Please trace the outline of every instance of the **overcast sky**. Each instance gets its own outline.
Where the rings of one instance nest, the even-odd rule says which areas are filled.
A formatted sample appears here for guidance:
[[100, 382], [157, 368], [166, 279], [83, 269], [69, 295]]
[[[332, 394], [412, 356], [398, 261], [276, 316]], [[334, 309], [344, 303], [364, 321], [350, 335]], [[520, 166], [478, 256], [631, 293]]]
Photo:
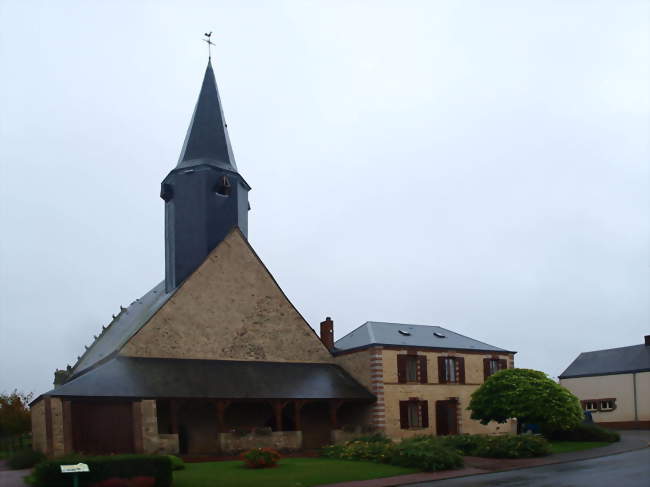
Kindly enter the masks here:
[[208, 58], [201, 34], [214, 30], [214, 65], [238, 167], [252, 187], [249, 240], [297, 308], [315, 328], [327, 314], [334, 318], [336, 339], [368, 320], [438, 325], [517, 353], [516, 364], [558, 376], [580, 352], [637, 344], [649, 333], [648, 197], [649, 175], [649, 2], [628, 0], [590, 1], [273, 1], [70, 1], [0, 0], [0, 262], [0, 392], [16, 388], [40, 394], [51, 387], [54, 370], [72, 363], [119, 309], [141, 296], [164, 277], [163, 202], [159, 197], [159, 183], [177, 161]]

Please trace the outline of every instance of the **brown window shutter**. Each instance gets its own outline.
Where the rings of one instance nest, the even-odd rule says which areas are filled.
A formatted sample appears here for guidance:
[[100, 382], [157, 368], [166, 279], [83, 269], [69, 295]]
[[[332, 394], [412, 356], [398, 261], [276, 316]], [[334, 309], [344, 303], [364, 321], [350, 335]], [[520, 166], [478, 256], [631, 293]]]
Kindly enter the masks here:
[[438, 377], [439, 383], [446, 383], [446, 381], [445, 376], [446, 378], [445, 369], [445, 357], [439, 356], [438, 359]]
[[504, 370], [508, 368], [507, 361], [506, 359], [500, 359], [499, 362], [499, 370]]
[[424, 428], [428, 428], [429, 427], [428, 406], [428, 401], [420, 401], [422, 427]]
[[428, 381], [427, 368], [427, 360], [426, 356], [418, 356], [419, 378], [419, 382], [425, 385]]
[[398, 383], [407, 383], [406, 376], [406, 365], [407, 355], [397, 355], [397, 367]]
[[465, 364], [464, 357], [459, 357], [456, 359], [458, 362], [458, 383], [463, 384], [465, 384]]
[[489, 369], [490, 359], [486, 358], [484, 358], [483, 360], [484, 378], [484, 382], [489, 376]]
[[408, 414], [408, 407], [409, 401], [399, 401], [400, 419], [400, 425], [401, 429], [408, 429], [409, 427]]

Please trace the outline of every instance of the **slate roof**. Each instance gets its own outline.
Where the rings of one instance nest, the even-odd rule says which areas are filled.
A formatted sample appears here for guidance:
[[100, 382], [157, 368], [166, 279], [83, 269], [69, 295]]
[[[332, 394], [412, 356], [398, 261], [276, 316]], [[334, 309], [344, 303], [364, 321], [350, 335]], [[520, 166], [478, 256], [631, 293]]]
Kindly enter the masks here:
[[621, 374], [650, 371], [650, 346], [642, 345], [638, 345], [602, 350], [581, 353], [559, 377], [560, 379], [582, 377]]
[[117, 356], [66, 383], [44, 394], [44, 396], [71, 397], [170, 398], [225, 398], [236, 399], [259, 398], [309, 399], [355, 399], [372, 401], [375, 397], [338, 365], [321, 363], [290, 363], [180, 359], [140, 358]]
[[[470, 350], [491, 352], [514, 353], [459, 334], [439, 326], [418, 325], [369, 321], [335, 342], [335, 353], [364, 348], [374, 345], [405, 346], [413, 346], [436, 349]], [[443, 337], [436, 336], [435, 332]]]
[[135, 301], [127, 308], [122, 310], [95, 340], [72, 368], [72, 377], [79, 374], [118, 351], [170, 298], [175, 292], [165, 293], [165, 285], [164, 281], [158, 284], [143, 296]]
[[227, 170], [238, 172], [232, 150], [227, 128], [212, 66], [209, 59], [200, 93], [190, 123], [179, 159], [177, 169], [200, 164], [214, 165]]

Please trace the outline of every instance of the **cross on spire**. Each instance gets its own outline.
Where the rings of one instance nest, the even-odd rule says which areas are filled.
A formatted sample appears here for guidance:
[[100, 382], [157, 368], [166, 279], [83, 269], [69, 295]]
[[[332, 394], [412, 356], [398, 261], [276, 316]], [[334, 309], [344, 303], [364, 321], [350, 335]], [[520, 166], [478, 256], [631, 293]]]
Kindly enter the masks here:
[[207, 38], [202, 40], [208, 44], [209, 61], [211, 58], [211, 46], [215, 45], [215, 44], [211, 42], [211, 39], [212, 31], [208, 32], [210, 33], [204, 33], [204, 36]]

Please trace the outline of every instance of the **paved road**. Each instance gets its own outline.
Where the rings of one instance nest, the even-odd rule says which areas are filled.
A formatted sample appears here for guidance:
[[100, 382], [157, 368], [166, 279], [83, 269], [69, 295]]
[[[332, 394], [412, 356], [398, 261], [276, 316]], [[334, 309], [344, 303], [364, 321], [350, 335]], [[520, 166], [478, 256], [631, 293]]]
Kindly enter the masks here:
[[650, 487], [650, 448], [625, 453], [579, 461], [511, 471], [498, 473], [493, 473], [460, 478], [412, 484], [407, 487], [559, 487]]

